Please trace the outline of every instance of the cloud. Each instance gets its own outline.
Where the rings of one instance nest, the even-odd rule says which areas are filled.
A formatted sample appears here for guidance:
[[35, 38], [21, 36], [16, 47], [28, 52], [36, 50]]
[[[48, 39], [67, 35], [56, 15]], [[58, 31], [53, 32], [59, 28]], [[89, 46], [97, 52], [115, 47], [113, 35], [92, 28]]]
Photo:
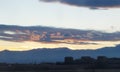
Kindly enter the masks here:
[[39, 1], [48, 2], [58, 2], [70, 5], [80, 6], [79, 7], [81, 6], [86, 7], [92, 8], [90, 9], [104, 8], [109, 8], [116, 7], [120, 7], [120, 0], [41, 0]]

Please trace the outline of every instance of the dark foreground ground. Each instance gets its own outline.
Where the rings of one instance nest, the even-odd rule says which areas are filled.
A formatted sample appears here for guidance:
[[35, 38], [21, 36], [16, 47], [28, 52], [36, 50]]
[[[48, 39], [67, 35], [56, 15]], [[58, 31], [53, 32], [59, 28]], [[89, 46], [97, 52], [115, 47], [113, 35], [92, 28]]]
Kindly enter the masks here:
[[88, 64], [87, 66], [85, 65], [86, 66], [81, 65], [83, 66], [79, 65], [59, 65], [45, 64], [36, 65], [32, 64], [12, 64], [14, 65], [10, 64], [8, 65], [1, 65], [0, 68], [0, 72], [120, 72], [120, 69], [118, 68], [114, 69], [110, 69], [109, 67], [109, 69], [105, 68], [98, 68], [100, 69], [94, 68], [87, 68]]
[[120, 72], [120, 69], [97, 69], [93, 70], [91, 69], [87, 70], [81, 69], [79, 70], [48, 70], [44, 71], [46, 70], [36, 71], [0, 71], [1, 72]]

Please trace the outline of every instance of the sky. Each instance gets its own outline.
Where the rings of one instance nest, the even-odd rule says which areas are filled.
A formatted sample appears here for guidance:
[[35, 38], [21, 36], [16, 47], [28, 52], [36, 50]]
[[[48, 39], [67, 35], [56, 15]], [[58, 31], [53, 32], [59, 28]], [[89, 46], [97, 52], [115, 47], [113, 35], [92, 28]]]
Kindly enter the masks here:
[[42, 48], [47, 48], [51, 49], [56, 48], [68, 48], [72, 50], [85, 50], [89, 49], [94, 50], [99, 49], [105, 47], [113, 47], [119, 44], [120, 44], [120, 41], [91, 41], [87, 43], [98, 43], [94, 45], [95, 44], [90, 44], [86, 45], [82, 44], [84, 45], [78, 44], [72, 44], [58, 43], [47, 43], [35, 42], [31, 41], [30, 43], [30, 41], [20, 42], [13, 42], [0, 40], [0, 51], [6, 50], [15, 51], [23, 51], [35, 49]]
[[[39, 25], [44, 26], [48, 26], [62, 28], [68, 28], [81, 29], [98, 30], [108, 32], [120, 31], [120, 8], [109, 8], [91, 9], [88, 7], [72, 5], [62, 3], [58, 2], [44, 2], [37, 0], [0, 0], [0, 24], [14, 25], [29, 26]], [[67, 0], [69, 1], [71, 0]]]
[[[0, 0], [0, 24], [12, 25], [27, 26], [38, 26], [36, 25], [43, 26], [47, 26], [61, 28], [71, 28], [75, 29], [94, 30], [98, 30], [108, 32], [113, 32], [120, 31], [120, 0], [104, 0], [104, 3], [103, 0]], [[107, 42], [109, 41], [99, 42], [100, 43], [97, 45], [80, 45], [64, 44], [60, 43], [60, 44], [49, 43], [51, 44], [32, 42], [13, 42], [0, 40], [0, 51], [3, 50], [7, 49], [10, 50], [27, 50], [35, 48], [48, 48], [67, 47], [71, 49], [96, 49], [108, 46], [115, 46], [116, 44], [120, 44], [120, 41], [114, 42]], [[92, 43], [98, 43], [93, 41]], [[25, 45], [30, 45], [28, 46]], [[84, 2], [85, 1], [87, 2]]]

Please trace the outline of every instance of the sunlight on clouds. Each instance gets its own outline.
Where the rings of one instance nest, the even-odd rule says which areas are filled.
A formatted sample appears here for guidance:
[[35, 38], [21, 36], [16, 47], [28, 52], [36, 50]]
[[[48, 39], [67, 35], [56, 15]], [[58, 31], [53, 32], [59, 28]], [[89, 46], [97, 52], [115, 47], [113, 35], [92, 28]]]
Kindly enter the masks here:
[[4, 31], [5, 34], [12, 34], [10, 35], [17, 34], [15, 32], [11, 31]]

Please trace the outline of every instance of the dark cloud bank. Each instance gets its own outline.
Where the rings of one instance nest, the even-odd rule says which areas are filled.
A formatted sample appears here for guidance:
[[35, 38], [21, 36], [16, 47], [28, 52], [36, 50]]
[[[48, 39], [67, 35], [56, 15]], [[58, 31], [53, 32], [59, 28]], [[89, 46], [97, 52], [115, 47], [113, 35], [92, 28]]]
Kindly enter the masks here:
[[92, 8], [103, 8], [110, 7], [108, 8], [115, 7], [120, 7], [120, 0], [41, 0], [39, 1], [50, 2], [58, 2], [70, 5], [80, 6]]
[[[44, 42], [52, 42], [54, 40], [62, 40], [71, 38], [81, 40], [99, 41], [120, 41], [120, 32], [107, 33], [93, 30], [84, 30], [70, 29], [56, 28], [50, 27], [34, 26], [24, 26], [26, 27], [22, 26], [6, 25], [0, 25], [0, 40], [20, 42], [25, 41], [29, 41], [33, 40], [31, 41]], [[41, 35], [41, 36], [45, 33], [43, 32], [47, 32], [45, 39], [46, 37], [45, 41], [44, 39], [32, 40], [31, 37], [32, 35], [32, 37], [38, 35], [36, 36]], [[50, 38], [51, 33], [52, 34], [56, 34], [57, 33], [60, 32], [62, 37], [63, 36], [65, 37], [63, 38]], [[74, 43], [72, 44], [96, 44], [96, 43], [80, 42], [76, 42]], [[10, 33], [13, 32], [13, 34]]]

